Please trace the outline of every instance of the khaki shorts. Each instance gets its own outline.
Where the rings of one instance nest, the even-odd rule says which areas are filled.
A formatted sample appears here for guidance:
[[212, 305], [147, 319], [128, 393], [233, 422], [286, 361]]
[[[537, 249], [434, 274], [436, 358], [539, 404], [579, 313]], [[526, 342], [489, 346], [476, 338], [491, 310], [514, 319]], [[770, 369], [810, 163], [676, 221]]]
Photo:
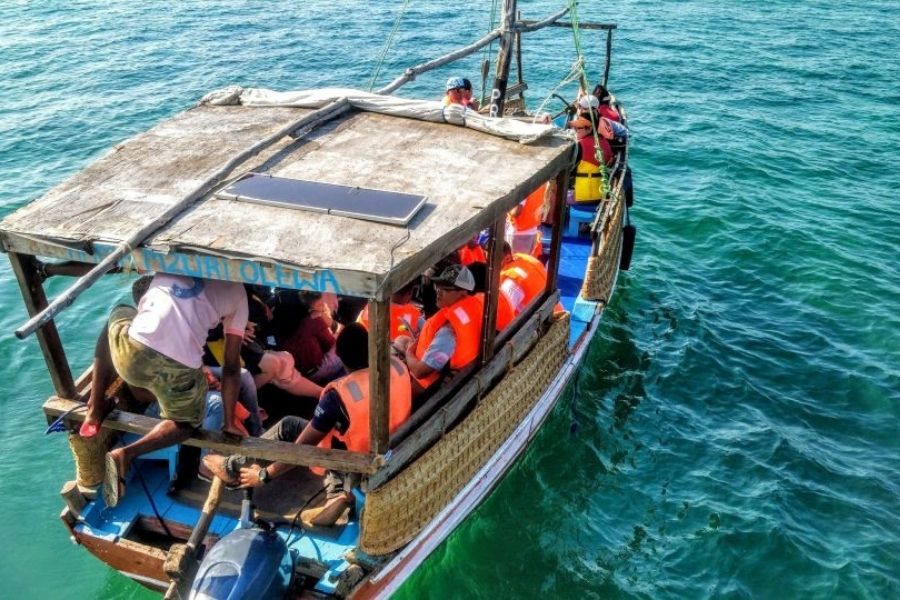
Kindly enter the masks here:
[[129, 327], [137, 312], [135, 308], [128, 306], [116, 306], [108, 319], [108, 337], [112, 362], [117, 372], [127, 384], [149, 390], [158, 399], [161, 418], [187, 423], [198, 428], [202, 423], [205, 412], [205, 397], [208, 390], [207, 382], [202, 370], [188, 367], [148, 347], [129, 336]]

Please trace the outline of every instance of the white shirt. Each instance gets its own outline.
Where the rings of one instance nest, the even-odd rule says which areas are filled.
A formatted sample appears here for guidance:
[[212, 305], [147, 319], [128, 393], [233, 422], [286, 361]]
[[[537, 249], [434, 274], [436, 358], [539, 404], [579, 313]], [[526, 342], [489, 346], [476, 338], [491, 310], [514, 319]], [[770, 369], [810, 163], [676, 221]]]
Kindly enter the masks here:
[[157, 274], [138, 306], [138, 312], [129, 329], [129, 335], [134, 339], [178, 362], [192, 368], [200, 368], [202, 364], [203, 348], [210, 330], [223, 321], [226, 334], [243, 335], [248, 319], [248, 308], [246, 292], [240, 283], [211, 280], [164, 274]]

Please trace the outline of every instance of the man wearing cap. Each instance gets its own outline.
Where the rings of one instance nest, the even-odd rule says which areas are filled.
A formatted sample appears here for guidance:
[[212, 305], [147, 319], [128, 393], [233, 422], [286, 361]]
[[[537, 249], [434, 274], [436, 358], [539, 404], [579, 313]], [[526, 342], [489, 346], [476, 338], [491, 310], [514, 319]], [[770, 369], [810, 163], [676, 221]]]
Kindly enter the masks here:
[[420, 396], [439, 380], [445, 369], [460, 370], [476, 359], [478, 355], [481, 336], [484, 294], [473, 292], [475, 288], [474, 277], [469, 269], [459, 264], [454, 264], [445, 268], [440, 275], [431, 279], [436, 291], [438, 311], [424, 323], [417, 338], [399, 338], [395, 346], [404, 356], [412, 378], [414, 396]]
[[471, 82], [467, 79], [459, 77], [450, 77], [445, 86], [446, 93], [441, 103], [445, 106], [456, 104], [477, 110], [477, 102], [472, 97], [472, 87]]

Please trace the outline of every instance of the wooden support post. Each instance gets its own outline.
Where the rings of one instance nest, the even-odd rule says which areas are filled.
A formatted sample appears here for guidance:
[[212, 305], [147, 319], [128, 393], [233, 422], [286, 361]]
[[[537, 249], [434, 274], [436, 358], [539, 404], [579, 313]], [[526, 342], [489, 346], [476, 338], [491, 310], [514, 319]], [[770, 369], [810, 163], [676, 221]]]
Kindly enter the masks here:
[[491, 101], [489, 113], [490, 117], [502, 117], [503, 115], [509, 71], [514, 41], [514, 30], [517, 0], [505, 0], [504, 12], [502, 18], [500, 30], [502, 33], [499, 48], [494, 83], [491, 94]]
[[390, 328], [390, 299], [383, 301], [372, 300], [369, 305], [369, 396], [371, 401], [370, 408], [370, 451], [375, 454], [387, 453], [389, 442], [390, 402], [390, 348], [389, 344]]
[[[522, 63], [522, 59], [521, 32], [517, 31], [515, 35], [515, 48], [517, 72], [517, 82], [520, 86], [524, 84], [524, 79]], [[518, 94], [520, 97], [524, 106], [524, 90]], [[521, 21], [521, 13], [517, 13], [517, 18]]]
[[605, 62], [603, 77], [602, 79], [604, 88], [607, 86], [610, 67], [611, 63], [612, 43], [613, 28], [607, 29]]
[[[51, 319], [37, 331], [38, 342], [52, 380], [57, 396], [70, 399], [75, 397], [75, 385], [55, 323]], [[48, 304], [41, 280], [36, 267], [37, 262], [34, 257], [10, 252], [9, 258], [20, 288], [28, 314], [32, 317], [46, 308]]]
[[481, 364], [485, 364], [494, 356], [494, 342], [496, 335], [496, 324], [497, 308], [499, 300], [499, 284], [502, 265], [504, 238], [506, 219], [505, 215], [497, 220], [491, 228], [488, 246], [488, 265], [486, 279], [486, 291], [484, 307], [482, 335], [480, 352]]
[[558, 274], [562, 242], [562, 233], [564, 229], [565, 210], [569, 179], [569, 167], [560, 171], [556, 178], [556, 197], [551, 208], [554, 214], [550, 253], [547, 268], [547, 293], [551, 293], [557, 288]]

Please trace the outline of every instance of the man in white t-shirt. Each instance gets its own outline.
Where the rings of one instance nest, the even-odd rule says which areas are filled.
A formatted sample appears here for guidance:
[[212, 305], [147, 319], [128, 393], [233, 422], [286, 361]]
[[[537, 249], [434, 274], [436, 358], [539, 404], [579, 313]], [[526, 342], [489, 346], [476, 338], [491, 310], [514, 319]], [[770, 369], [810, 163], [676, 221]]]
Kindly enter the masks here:
[[104, 394], [116, 373], [133, 388], [148, 390], [158, 400], [162, 421], [142, 438], [127, 446], [110, 451], [106, 456], [104, 498], [108, 506], [115, 506], [124, 491], [124, 477], [131, 462], [135, 457], [182, 442], [202, 423], [208, 386], [206, 378], [201, 369], [204, 344], [209, 330], [222, 322], [225, 334], [225, 352], [221, 383], [224, 412], [223, 432], [242, 435], [232, 422], [240, 384], [240, 349], [248, 318], [247, 295], [240, 283], [158, 274], [153, 279], [143, 297], [135, 299], [139, 308], [121, 305], [114, 308], [96, 346], [92, 385], [86, 418], [80, 430], [81, 437], [91, 438], [98, 433], [102, 420], [112, 407]]

